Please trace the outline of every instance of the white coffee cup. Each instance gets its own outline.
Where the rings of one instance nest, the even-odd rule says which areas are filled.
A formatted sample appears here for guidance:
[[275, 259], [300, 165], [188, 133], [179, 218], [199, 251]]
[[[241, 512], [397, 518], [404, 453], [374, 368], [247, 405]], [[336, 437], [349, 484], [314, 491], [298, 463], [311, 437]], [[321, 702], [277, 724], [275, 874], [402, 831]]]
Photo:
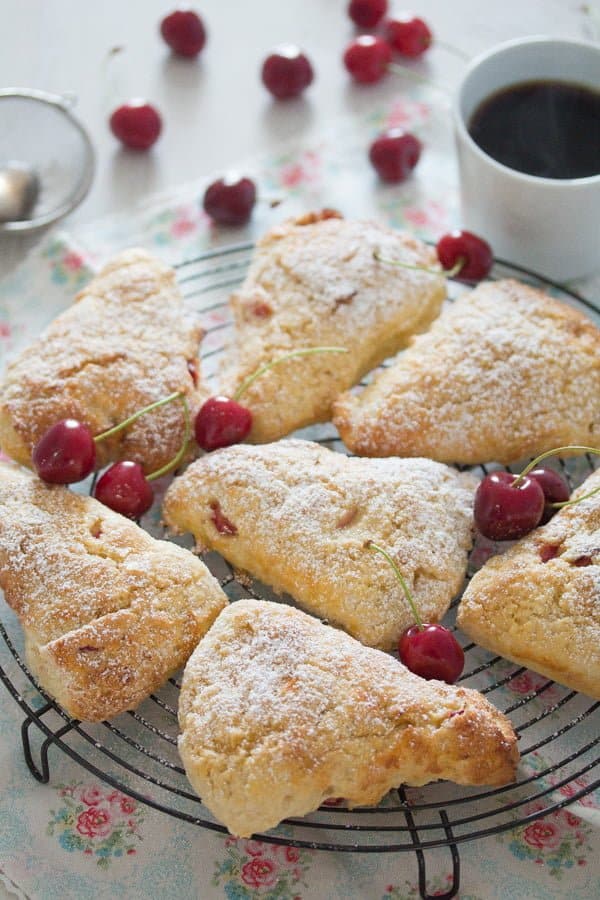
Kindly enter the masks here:
[[600, 89], [600, 45], [579, 41], [537, 36], [506, 42], [477, 57], [470, 63], [459, 88], [454, 110], [460, 177], [463, 227], [485, 238], [491, 245], [495, 256], [524, 266], [560, 282], [589, 274], [600, 269], [600, 173], [589, 177], [570, 179], [556, 179], [529, 175], [497, 162], [477, 145], [467, 131], [471, 116], [482, 102], [501, 89], [526, 81], [557, 80]]

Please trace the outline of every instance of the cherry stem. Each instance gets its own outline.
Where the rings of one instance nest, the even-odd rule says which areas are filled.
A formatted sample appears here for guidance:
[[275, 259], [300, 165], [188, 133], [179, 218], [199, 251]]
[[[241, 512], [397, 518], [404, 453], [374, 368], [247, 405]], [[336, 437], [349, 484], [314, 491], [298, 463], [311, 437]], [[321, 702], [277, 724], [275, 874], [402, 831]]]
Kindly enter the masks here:
[[395, 74], [408, 77], [425, 83], [429, 86], [442, 92], [446, 97], [450, 97], [451, 95], [449, 91], [437, 84], [429, 78], [407, 67], [392, 62], [387, 64], [387, 69]]
[[300, 349], [283, 355], [258, 368], [258, 369], [244, 380], [233, 396], [233, 400], [237, 401], [247, 390], [255, 380], [275, 366], [283, 362], [297, 357], [321, 353], [348, 353], [347, 348], [330, 346], [324, 346], [322, 347], [316, 347]]
[[184, 411], [184, 420], [185, 422], [183, 442], [176, 456], [169, 462], [146, 477], [146, 481], [152, 481], [161, 477], [177, 467], [183, 459], [187, 451], [191, 435], [191, 424], [189, 407], [187, 399], [183, 393], [176, 396], [181, 400]]
[[[572, 445], [566, 445], [545, 452], [535, 458], [523, 469], [521, 473], [516, 476], [512, 483], [512, 487], [516, 487], [533, 469], [537, 467], [540, 462], [552, 456], [560, 454], [564, 452], [572, 452], [591, 453], [600, 457], [600, 450], [588, 446]], [[579, 501], [565, 501], [565, 503], [577, 502]]]
[[398, 581], [402, 588], [409, 606], [412, 612], [419, 630], [423, 631], [424, 627], [410, 590], [400, 570], [395, 562], [387, 551], [373, 541], [368, 541], [366, 546], [370, 549], [379, 553], [386, 559], [391, 566]]
[[465, 62], [470, 62], [471, 56], [461, 49], [438, 39], [439, 38], [435, 38], [433, 45], [441, 48], [454, 55], [458, 58]]
[[466, 257], [459, 257], [453, 267], [447, 270], [442, 269], [438, 270], [406, 263], [402, 261], [388, 258], [381, 256], [378, 251], [374, 251], [373, 256], [376, 261], [416, 271], [424, 272], [430, 274], [438, 276], [443, 275], [448, 278], [452, 278], [458, 275], [467, 262]]
[[94, 442], [97, 443], [120, 432], [138, 419], [143, 415], [168, 403], [183, 396], [180, 392], [175, 392], [139, 410], [120, 423], [99, 434], [94, 437]]
[[567, 501], [551, 503], [550, 505], [552, 508], [559, 509], [566, 507], [566, 506], [575, 505], [584, 500], [600, 492], [600, 485], [594, 489], [576, 498]]

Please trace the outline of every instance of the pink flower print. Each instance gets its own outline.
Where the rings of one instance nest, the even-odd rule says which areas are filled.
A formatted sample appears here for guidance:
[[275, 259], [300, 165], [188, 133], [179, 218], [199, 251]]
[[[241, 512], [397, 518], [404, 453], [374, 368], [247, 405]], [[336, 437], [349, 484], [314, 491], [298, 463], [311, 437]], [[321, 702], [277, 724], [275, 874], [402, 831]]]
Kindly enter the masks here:
[[[59, 791], [59, 796], [63, 797], [67, 796], [68, 797], [74, 797], [75, 786], [73, 785], [63, 787]], [[0, 453], [0, 459], [9, 459], [5, 455]]]
[[121, 812], [127, 815], [131, 814], [135, 811], [136, 807], [136, 802], [131, 798], [127, 796], [123, 795], [120, 801], [120, 806]]
[[265, 850], [265, 846], [263, 842], [255, 840], [248, 840], [244, 842], [244, 849], [247, 854], [251, 856], [257, 856], [262, 855], [263, 851]]
[[103, 799], [103, 793], [96, 787], [91, 786], [81, 791], [80, 798], [87, 806], [97, 806]]
[[301, 183], [304, 177], [304, 168], [298, 163], [294, 163], [286, 166], [281, 170], [280, 178], [283, 185], [287, 187], [293, 187]]
[[10, 337], [11, 333], [11, 329], [9, 324], [5, 322], [0, 322], [0, 338], [6, 338]]
[[276, 867], [274, 862], [261, 856], [255, 856], [242, 867], [241, 873], [243, 881], [251, 887], [256, 888], [273, 886], [277, 880]]
[[196, 230], [197, 226], [195, 221], [193, 221], [189, 216], [183, 215], [174, 221], [171, 227], [171, 232], [174, 238], [181, 238], [190, 233]]
[[524, 832], [523, 836], [525, 840], [530, 846], [542, 849], [556, 849], [560, 843], [560, 833], [557, 826], [547, 820], [538, 820], [527, 827]]
[[[564, 796], [571, 797], [581, 789], [587, 786], [586, 780], [582, 778], [578, 778], [573, 781], [559, 788], [559, 792]], [[595, 808], [597, 807], [597, 803], [592, 792], [578, 799], [577, 802], [583, 806], [588, 807]]]
[[299, 851], [297, 847], [286, 846], [285, 851], [285, 856], [287, 861], [291, 863], [295, 863], [299, 861], [300, 857]]
[[566, 822], [569, 826], [574, 827], [578, 827], [581, 823], [581, 819], [572, 813], [567, 811], [565, 815]]
[[66, 269], [73, 272], [77, 271], [83, 267], [84, 263], [83, 257], [77, 253], [72, 251], [65, 254], [62, 261]]
[[396, 128], [405, 128], [425, 122], [429, 116], [429, 107], [423, 103], [416, 103], [400, 99], [394, 102], [386, 119], [385, 124], [385, 129]]
[[77, 830], [80, 834], [91, 837], [106, 837], [111, 830], [111, 818], [107, 809], [91, 806], [80, 814], [77, 820]]
[[132, 855], [136, 854], [136, 849], [134, 848], [129, 848], [127, 851], [127, 855]]

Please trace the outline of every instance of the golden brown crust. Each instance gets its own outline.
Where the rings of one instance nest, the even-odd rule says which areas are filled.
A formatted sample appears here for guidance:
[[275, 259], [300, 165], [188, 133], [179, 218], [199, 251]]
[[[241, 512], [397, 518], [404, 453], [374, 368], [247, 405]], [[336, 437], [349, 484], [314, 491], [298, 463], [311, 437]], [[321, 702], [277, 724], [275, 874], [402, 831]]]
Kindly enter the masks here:
[[[425, 620], [438, 622], [463, 583], [471, 541], [471, 507], [475, 481], [431, 460], [370, 460], [350, 458], [310, 442], [290, 439], [263, 446], [240, 445], [210, 454], [195, 462], [168, 489], [163, 510], [164, 518], [173, 529], [192, 532], [199, 544], [217, 550], [234, 566], [247, 571], [279, 591], [290, 593], [305, 609], [341, 626], [366, 644], [388, 648], [394, 645], [402, 631], [414, 622], [409, 607], [388, 563], [365, 546], [370, 539], [381, 544], [396, 558]], [[219, 532], [217, 512], [224, 520]]]
[[[75, 303], [55, 319], [46, 331], [8, 366], [0, 393], [0, 447], [22, 465], [31, 466], [31, 451], [44, 432], [62, 418], [72, 417], [84, 422], [96, 435], [143, 407], [177, 390], [185, 393], [193, 410], [199, 406], [206, 392], [196, 388], [188, 367], [190, 361], [200, 371], [197, 354], [202, 332], [198, 324], [184, 315], [183, 301], [175, 283], [173, 271], [142, 250], [128, 250], [111, 261], [78, 296]], [[119, 435], [97, 445], [98, 467], [123, 457], [140, 462], [148, 472], [159, 469], [177, 454], [183, 439], [184, 420], [181, 402], [171, 403], [143, 417]]]
[[262, 601], [240, 600], [222, 612], [187, 664], [180, 693], [179, 716], [181, 731], [179, 750], [190, 782], [212, 812], [233, 834], [244, 837], [275, 826], [285, 817], [305, 815], [330, 796], [345, 797], [350, 806], [376, 804], [391, 788], [403, 783], [419, 785], [441, 778], [471, 785], [500, 785], [514, 780], [518, 759], [517, 740], [509, 721], [476, 691], [418, 678], [389, 655], [376, 651], [292, 608]]
[[482, 284], [449, 306], [426, 334], [416, 338], [409, 349], [359, 395], [345, 393], [334, 403], [334, 421], [346, 445], [355, 453], [371, 456], [425, 456], [442, 461], [472, 464], [494, 460], [505, 464], [561, 445], [582, 443], [600, 448], [600, 332], [583, 314], [535, 289], [512, 280]]
[[[505, 553], [489, 560], [471, 581], [461, 601], [458, 614], [458, 624], [471, 638], [484, 647], [561, 683], [600, 700], [600, 493], [578, 504], [564, 508], [545, 526], [537, 529]], [[582, 494], [600, 485], [600, 470], [588, 478], [577, 493]]]
[[4, 590], [7, 603], [14, 609], [25, 632], [28, 663], [42, 685], [73, 717], [93, 721], [110, 717], [135, 706], [180, 667], [228, 600], [204, 565], [189, 552], [173, 544], [155, 540], [142, 529], [91, 498], [80, 496], [60, 486], [49, 486], [17, 467], [1, 464], [0, 469], [0, 587]]
[[445, 278], [378, 263], [373, 256], [374, 251], [419, 266], [436, 266], [435, 252], [414, 237], [394, 232], [376, 223], [344, 220], [332, 211], [313, 213], [275, 227], [262, 238], [243, 286], [230, 298], [236, 332], [224, 358], [223, 391], [231, 397], [242, 381], [260, 366], [293, 350], [317, 346], [341, 346], [351, 351], [346, 354], [322, 354], [302, 357], [277, 366], [259, 378], [244, 395], [243, 401], [253, 412], [253, 425], [249, 440], [259, 443], [275, 440], [301, 427], [330, 419], [332, 402], [340, 392], [357, 383], [364, 374], [407, 343], [411, 335], [426, 328], [438, 314], [445, 295]]

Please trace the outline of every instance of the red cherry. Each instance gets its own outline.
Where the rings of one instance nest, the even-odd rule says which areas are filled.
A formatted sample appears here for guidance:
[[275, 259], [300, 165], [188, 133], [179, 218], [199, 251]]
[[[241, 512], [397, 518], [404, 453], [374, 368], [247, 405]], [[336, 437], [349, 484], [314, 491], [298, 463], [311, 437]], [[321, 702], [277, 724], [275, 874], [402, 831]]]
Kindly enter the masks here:
[[451, 631], [439, 624], [424, 624], [422, 630], [416, 625], [411, 626], [402, 635], [399, 642], [399, 654], [401, 662], [412, 672], [426, 679], [438, 679], [453, 685], [463, 671], [464, 663], [464, 652]]
[[362, 83], [376, 83], [385, 75], [392, 56], [390, 46], [381, 38], [370, 35], [361, 35], [355, 39], [348, 45], [343, 58], [345, 67], [356, 81]]
[[198, 55], [205, 45], [206, 39], [206, 31], [202, 21], [198, 14], [192, 10], [176, 10], [163, 19], [160, 26], [161, 35], [167, 44], [176, 54], [186, 57], [194, 57]]
[[419, 17], [405, 18], [387, 20], [384, 25], [385, 37], [393, 49], [403, 56], [414, 58], [418, 57], [424, 53], [432, 43], [432, 33], [427, 24]]
[[95, 486], [94, 495], [97, 500], [122, 515], [132, 519], [138, 519], [152, 506], [154, 495], [151, 485], [146, 478], [140, 464], [130, 461], [120, 461], [110, 466], [102, 475]]
[[422, 144], [414, 135], [399, 128], [394, 128], [383, 133], [374, 140], [369, 149], [369, 159], [381, 179], [387, 182], [396, 183], [404, 181], [410, 174], [418, 162], [422, 149]]
[[387, 12], [388, 4], [387, 0], [351, 0], [348, 6], [348, 15], [358, 27], [367, 29], [375, 27]]
[[124, 145], [131, 149], [142, 150], [149, 149], [156, 141], [161, 133], [162, 123], [160, 115], [154, 107], [142, 100], [134, 100], [117, 108], [110, 117], [110, 126], [113, 133]]
[[288, 99], [299, 95], [313, 81], [314, 73], [310, 62], [296, 45], [285, 45], [278, 48], [270, 55], [266, 59], [262, 67], [262, 81], [271, 94], [278, 99]]
[[33, 463], [40, 478], [49, 483], [66, 484], [77, 482], [88, 476], [94, 468], [96, 459], [96, 452], [94, 440], [89, 428], [75, 419], [66, 419], [60, 421], [47, 430], [35, 446], [32, 455]]
[[517, 485], [513, 486], [517, 476], [509, 472], [499, 471], [487, 475], [480, 483], [475, 494], [474, 509], [475, 522], [480, 532], [487, 538], [497, 541], [519, 539], [535, 528], [540, 522], [544, 509], [544, 493], [538, 481], [528, 475], [519, 481]]
[[568, 485], [563, 477], [553, 469], [546, 467], [539, 467], [529, 472], [529, 477], [537, 481], [542, 489], [545, 499], [545, 505], [543, 514], [539, 524], [546, 524], [557, 510], [553, 508], [551, 504], [564, 502], [570, 500], [570, 490]]
[[224, 396], [210, 397], [202, 406], [196, 416], [194, 426], [196, 441], [203, 450], [210, 451], [235, 444], [243, 441], [250, 431], [252, 424], [252, 415], [250, 410], [233, 400]]
[[493, 259], [491, 247], [485, 240], [468, 231], [456, 230], [442, 236], [438, 241], [436, 248], [439, 261], [445, 269], [452, 269], [461, 258], [466, 260], [456, 277], [461, 280], [472, 281], [479, 281], [487, 276], [493, 264]]
[[256, 198], [256, 189], [253, 181], [246, 177], [231, 175], [211, 183], [206, 190], [203, 199], [203, 207], [206, 213], [218, 224], [229, 226], [240, 226], [249, 221]]

